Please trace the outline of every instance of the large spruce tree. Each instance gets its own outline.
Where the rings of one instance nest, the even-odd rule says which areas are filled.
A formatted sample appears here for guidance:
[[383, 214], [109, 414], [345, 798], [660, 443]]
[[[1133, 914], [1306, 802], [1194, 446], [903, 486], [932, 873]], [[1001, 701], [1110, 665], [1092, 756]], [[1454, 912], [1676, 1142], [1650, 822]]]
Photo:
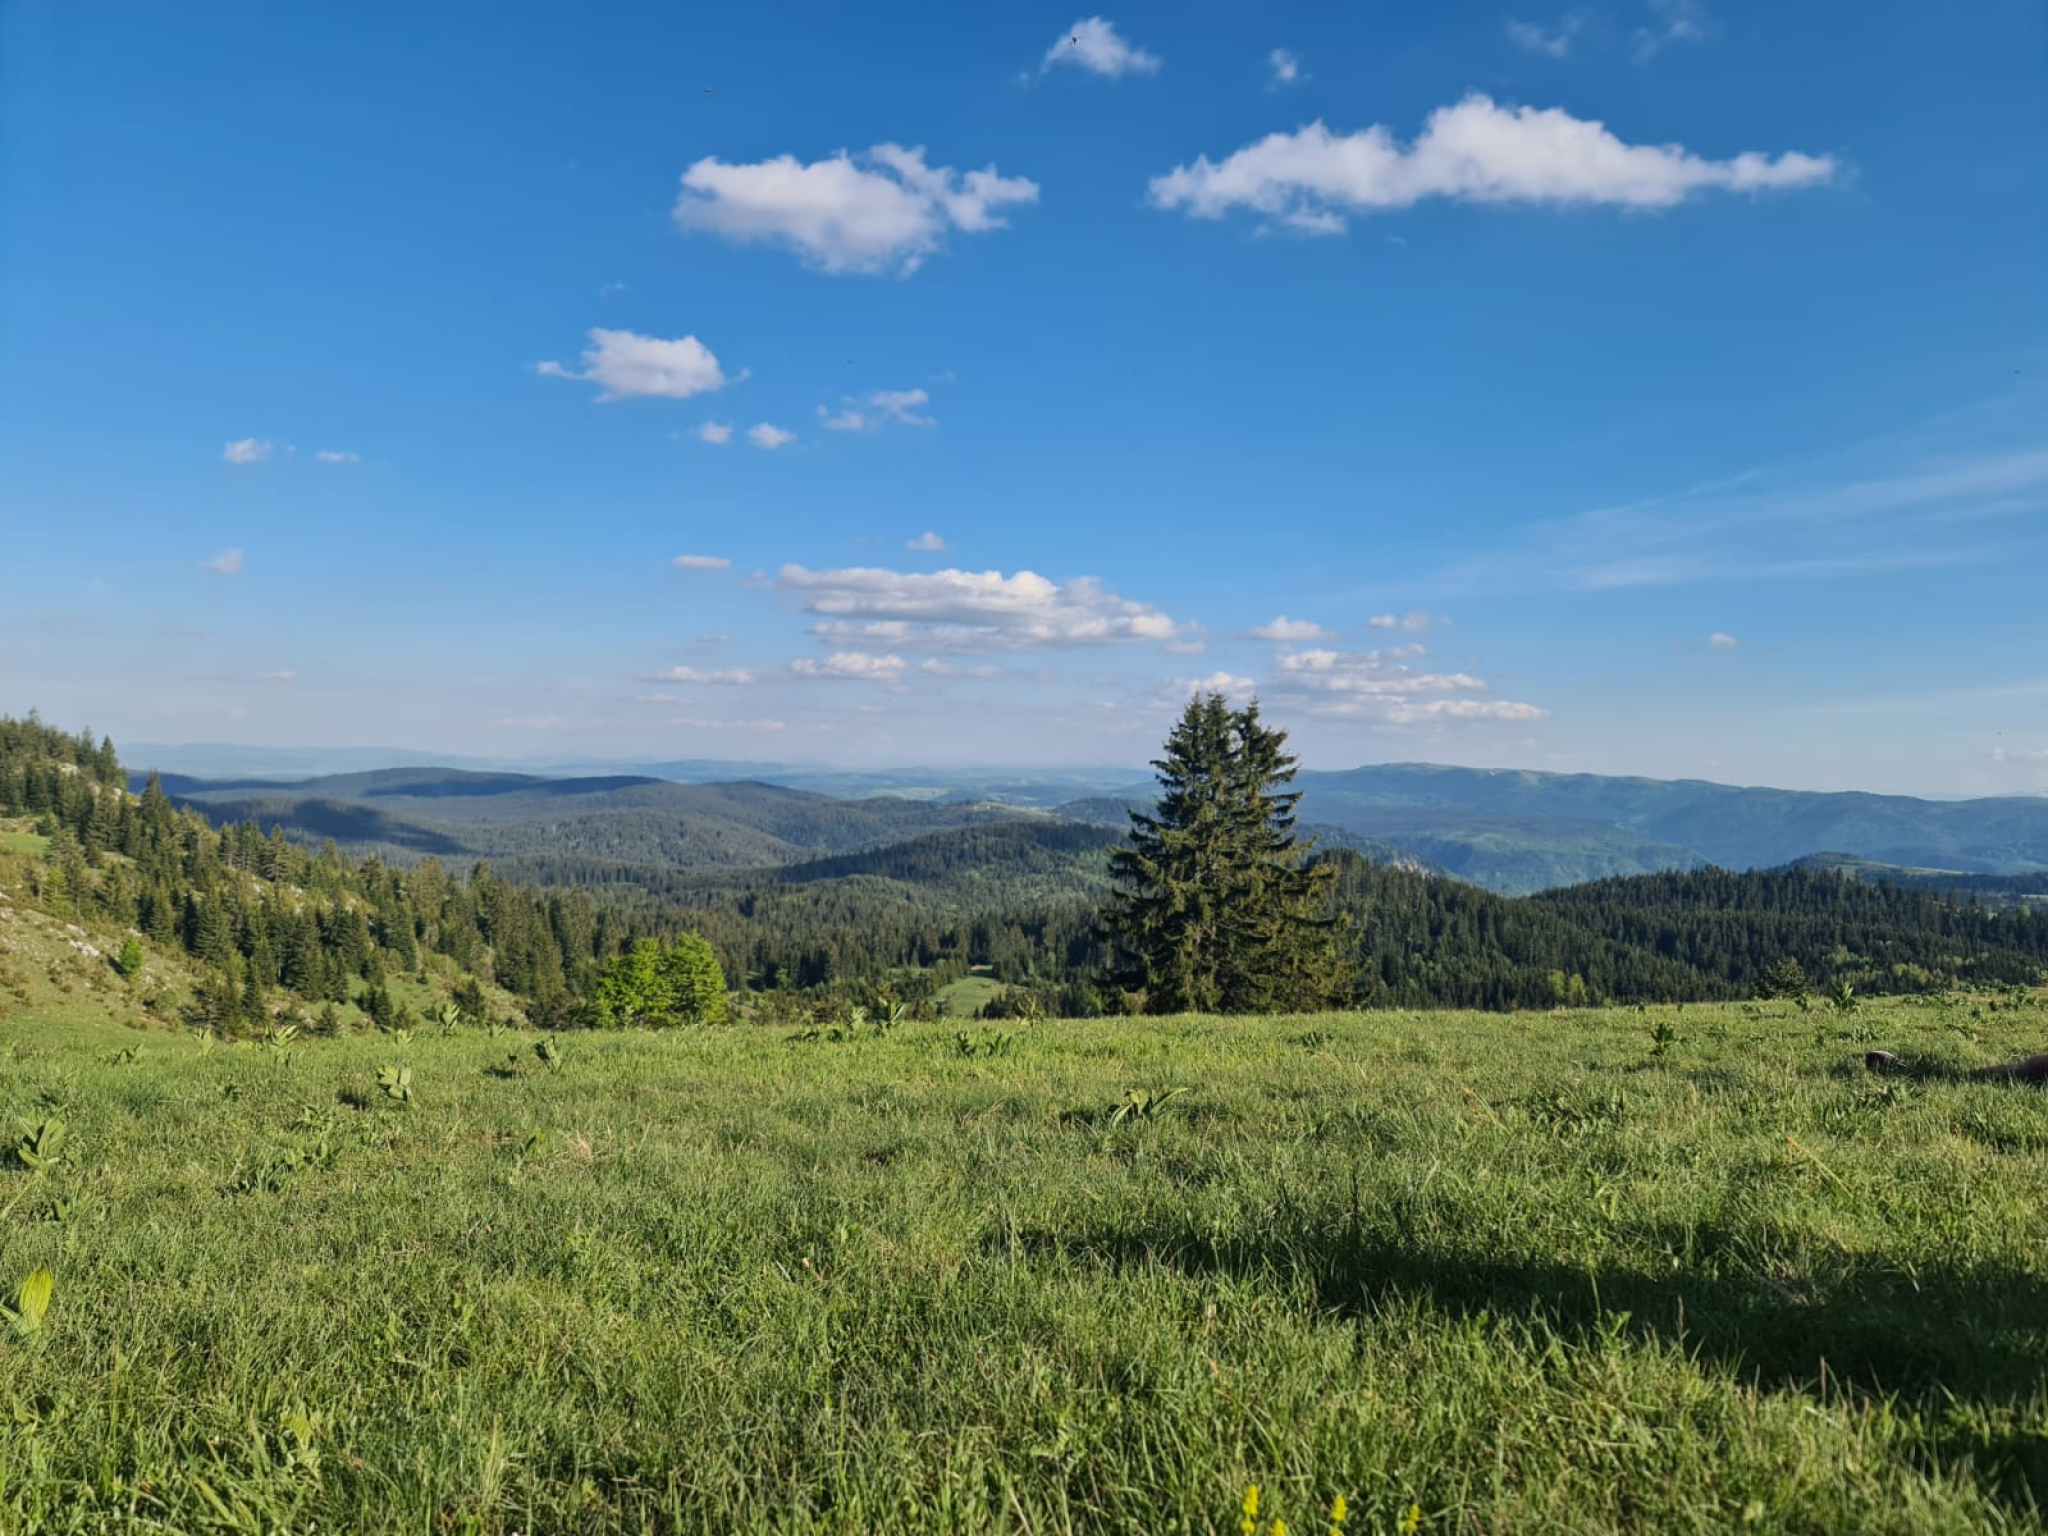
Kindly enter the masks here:
[[1151, 1012], [1263, 1013], [1329, 1006], [1348, 997], [1352, 979], [1349, 924], [1332, 913], [1332, 871], [1307, 861], [1312, 842], [1295, 832], [1298, 792], [1289, 791], [1297, 760], [1285, 752], [1285, 732], [1261, 725], [1256, 701], [1235, 711], [1220, 693], [1193, 697], [1155, 762], [1161, 788], [1155, 814], [1133, 812], [1128, 844], [1112, 853], [1113, 894], [1104, 917], [1115, 956], [1112, 983]]

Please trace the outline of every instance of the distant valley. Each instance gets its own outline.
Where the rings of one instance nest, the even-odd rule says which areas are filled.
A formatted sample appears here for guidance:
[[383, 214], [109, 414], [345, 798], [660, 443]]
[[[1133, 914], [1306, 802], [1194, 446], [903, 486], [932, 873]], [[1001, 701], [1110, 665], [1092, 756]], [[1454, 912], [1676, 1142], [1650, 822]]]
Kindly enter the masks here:
[[[405, 864], [430, 854], [451, 861], [591, 861], [676, 871], [780, 868], [856, 853], [955, 829], [1018, 821], [1057, 822], [1121, 831], [1129, 810], [1149, 802], [1149, 783], [1118, 768], [1037, 773], [927, 769], [840, 772], [753, 765], [763, 776], [735, 782], [700, 777], [727, 765], [690, 762], [632, 766], [667, 770], [546, 775], [436, 766], [386, 768], [305, 778], [165, 774], [165, 789], [219, 823], [252, 819], [310, 843], [328, 839]], [[1826, 793], [1620, 777], [1398, 764], [1300, 773], [1301, 821], [1324, 845], [1517, 895], [1601, 879], [1701, 867], [1774, 868], [1825, 854], [1855, 873], [1894, 868], [1921, 883], [1972, 884], [1961, 877], [2023, 877], [2048, 872], [2048, 797], [1941, 801], [1853, 792]]]

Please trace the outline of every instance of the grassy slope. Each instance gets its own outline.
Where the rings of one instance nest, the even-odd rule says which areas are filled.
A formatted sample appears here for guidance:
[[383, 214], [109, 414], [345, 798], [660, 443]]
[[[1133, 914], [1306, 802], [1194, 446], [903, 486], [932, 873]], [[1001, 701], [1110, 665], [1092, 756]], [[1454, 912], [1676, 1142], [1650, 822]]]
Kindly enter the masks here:
[[[1557, 1017], [1399, 1014], [1046, 1025], [1016, 1031], [1001, 1054], [961, 1056], [950, 1024], [841, 1045], [754, 1031], [567, 1038], [561, 1072], [543, 1071], [526, 1036], [352, 1037], [277, 1053], [22, 1014], [0, 1024], [0, 1118], [68, 1120], [71, 1156], [49, 1175], [0, 1170], [0, 1278], [53, 1268], [57, 1295], [39, 1339], [0, 1343], [0, 1529], [689, 1530], [1234, 1530], [1246, 1482], [1298, 1533], [1341, 1491], [1354, 1533], [1387, 1531], [1412, 1501], [1427, 1532], [2034, 1530], [2048, 1478], [2048, 1096], [2030, 1090], [1883, 1082], [1836, 1070], [1869, 1040], [1980, 1061], [2042, 1044], [2048, 1009], [2027, 1009], [1873, 1005], [1849, 1022], [1733, 1008]], [[1188, 1088], [1156, 1121], [1108, 1121], [1126, 1089]], [[373, 1084], [383, 1062], [411, 1066], [414, 1101], [384, 1101]], [[1653, 1057], [1658, 1021], [1678, 1040]]]

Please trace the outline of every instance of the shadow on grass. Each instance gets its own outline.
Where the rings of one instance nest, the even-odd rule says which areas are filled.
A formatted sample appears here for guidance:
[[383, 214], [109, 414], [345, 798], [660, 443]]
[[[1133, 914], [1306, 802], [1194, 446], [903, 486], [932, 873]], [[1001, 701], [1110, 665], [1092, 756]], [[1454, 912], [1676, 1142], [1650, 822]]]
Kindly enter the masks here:
[[1625, 1245], [1635, 1252], [1665, 1255], [1662, 1264], [1586, 1266], [1414, 1243], [1340, 1217], [1328, 1226], [1276, 1224], [1257, 1244], [1166, 1227], [1149, 1232], [996, 1235], [992, 1249], [1126, 1269], [1161, 1267], [1193, 1276], [1313, 1288], [1318, 1308], [1332, 1317], [1357, 1317], [1415, 1300], [1456, 1316], [1523, 1324], [1578, 1345], [1615, 1334], [1668, 1345], [1765, 1389], [1895, 1399], [1924, 1420], [1926, 1454], [1946, 1467], [1970, 1458], [1988, 1490], [2030, 1516], [2048, 1505], [2048, 1432], [2039, 1405], [2048, 1388], [2048, 1278], [2004, 1265], [1910, 1271], [1877, 1260], [1803, 1243], [1777, 1229], [1706, 1225], [1638, 1228]]

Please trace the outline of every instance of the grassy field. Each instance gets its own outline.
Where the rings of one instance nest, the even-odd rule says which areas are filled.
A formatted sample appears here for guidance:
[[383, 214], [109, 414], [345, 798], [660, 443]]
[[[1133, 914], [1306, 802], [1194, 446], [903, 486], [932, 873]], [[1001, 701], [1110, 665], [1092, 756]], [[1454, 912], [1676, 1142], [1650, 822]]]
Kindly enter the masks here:
[[[10, 1132], [61, 1118], [69, 1133], [52, 1167], [0, 1169], [0, 1283], [50, 1268], [55, 1292], [40, 1330], [0, 1344], [0, 1531], [1062, 1531], [1327, 1533], [1340, 1495], [1344, 1532], [2032, 1532], [2048, 1499], [2048, 1095], [2022, 1088], [1874, 1080], [1852, 1064], [1868, 1044], [1977, 1063], [2048, 1044], [2048, 1006], [1982, 1000], [1803, 1014], [1786, 1005], [1513, 1017], [1409, 1014], [901, 1028], [883, 1038], [797, 1040], [762, 1030], [562, 1038], [552, 1067], [532, 1034], [464, 1032], [231, 1046], [20, 1011], [0, 1025], [0, 1111]], [[379, 1090], [382, 1067], [409, 1069], [409, 1101]]]

